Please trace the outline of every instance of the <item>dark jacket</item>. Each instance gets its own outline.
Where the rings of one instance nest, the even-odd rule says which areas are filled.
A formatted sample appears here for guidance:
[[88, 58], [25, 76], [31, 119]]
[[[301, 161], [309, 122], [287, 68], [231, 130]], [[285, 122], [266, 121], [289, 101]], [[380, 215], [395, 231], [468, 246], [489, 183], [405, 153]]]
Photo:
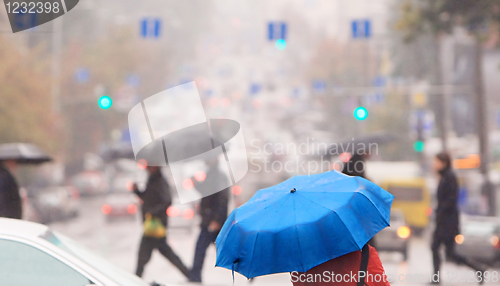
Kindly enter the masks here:
[[229, 189], [227, 188], [223, 190], [203, 198], [202, 199], [200, 205], [200, 214], [202, 218], [201, 226], [209, 226], [210, 222], [214, 221], [218, 222], [222, 227], [228, 215], [228, 211]]
[[438, 235], [442, 237], [453, 238], [459, 233], [459, 213], [457, 203], [459, 188], [456, 176], [455, 175], [451, 168], [447, 168], [440, 171], [441, 179], [440, 179], [437, 191], [437, 197], [438, 205], [435, 211], [436, 217], [436, 224], [435, 235]]
[[138, 195], [143, 201], [142, 208], [143, 221], [145, 218], [145, 214], [149, 212], [152, 216], [160, 218], [165, 227], [169, 224], [168, 223], [166, 211], [171, 204], [172, 200], [170, 192], [170, 188], [167, 182], [163, 177], [160, 170], [155, 173], [150, 175], [147, 183], [146, 188], [143, 193], [137, 189], [134, 190], [134, 193]]
[[203, 197], [200, 204], [199, 212], [202, 218], [201, 226], [208, 226], [210, 222], [215, 221], [222, 225], [223, 225], [227, 217], [228, 213], [229, 188], [225, 188], [228, 186], [228, 178], [218, 169], [218, 165], [214, 165], [209, 168], [205, 181], [199, 182], [193, 179], [194, 185], [198, 192], [200, 192]]
[[0, 164], [0, 217], [5, 217], [9, 218], [22, 219], [22, 203], [21, 198], [19, 192], [19, 188], [17, 183], [15, 179], [7, 169]]

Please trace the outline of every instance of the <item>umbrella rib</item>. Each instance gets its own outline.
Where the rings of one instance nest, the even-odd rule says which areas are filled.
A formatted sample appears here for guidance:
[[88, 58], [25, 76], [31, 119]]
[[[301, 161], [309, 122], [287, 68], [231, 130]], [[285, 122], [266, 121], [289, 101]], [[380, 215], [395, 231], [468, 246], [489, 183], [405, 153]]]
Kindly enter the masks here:
[[[357, 190], [356, 191], [356, 192], [364, 196], [377, 210], [380, 215], [382, 213], [379, 207], [367, 196], [363, 193], [358, 191], [359, 190], [359, 186]], [[383, 218], [386, 222], [386, 224], [387, 222], [389, 226], [390, 225], [390, 221], [389, 223], [385, 218]], [[356, 179], [358, 182], [359, 185], [359, 178], [356, 178]]]
[[[335, 210], [333, 210], [322, 205], [316, 203], [308, 198], [304, 196], [301, 196], [305, 199], [311, 202], [328, 210], [330, 210], [330, 213], [335, 213], [339, 219], [345, 227], [345, 228], [349, 230], [349, 229], [347, 226]], [[352, 240], [355, 244], [359, 246], [356, 241], [352, 235], [353, 234], [349, 231], [350, 236]], [[375, 206], [372, 201], [368, 199], [368, 202], [369, 200], [371, 204]], [[352, 198], [348, 201], [350, 202], [353, 198]], [[379, 212], [380, 214], [380, 211], [377, 207], [377, 209]], [[361, 192], [356, 192], [359, 193]]]
[[[255, 253], [255, 251], [257, 242], [259, 234], [261, 233], [259, 232], [257, 232], [254, 243], [252, 253], [252, 255], [250, 259], [249, 272], [250, 270], [249, 275], [251, 276], [252, 274], [253, 269], [252, 271], [253, 258]], [[249, 277], [252, 278], [254, 277]]]
[[336, 215], [347, 230], [349, 230], [349, 234], [351, 238], [351, 241], [355, 243], [354, 244], [358, 246], [359, 248], [359, 246], [353, 236], [352, 233], [345, 223], [336, 211], [331, 211]]
[[[344, 226], [349, 230], [349, 229], [345, 223], [343, 221], [336, 211], [319, 204], [316, 203], [308, 198], [304, 196], [301, 196], [312, 203], [316, 204], [330, 211], [330, 213], [335, 213]], [[355, 244], [357, 245], [357, 244], [351, 232], [349, 232], [350, 235]], [[351, 199], [349, 201], [353, 199], [351, 197]]]
[[294, 200], [294, 212], [295, 216], [294, 215], [295, 221], [295, 229], [297, 242], [299, 247], [300, 263], [302, 267], [301, 269], [304, 270], [303, 257], [301, 249], [302, 249], [301, 246], [299, 237], [298, 232], [297, 225], [297, 212], [295, 210], [296, 205], [295, 204], [298, 201]]
[[[275, 200], [275, 201], [266, 206], [261, 210], [258, 212], [261, 212], [280, 202], [281, 202], [283, 206], [284, 201], [283, 203], [282, 197]], [[253, 215], [256, 215], [254, 214], [252, 215], [250, 215], [245, 218], [241, 219], [236, 222], [236, 224], [240, 224], [238, 223], [245, 221], [247, 219], [252, 218]]]
[[305, 271], [305, 268], [303, 262], [303, 257], [301, 249], [302, 249], [301, 246], [299, 237], [297, 228], [297, 224], [295, 224], [295, 229], [297, 241], [299, 248], [300, 261], [301, 267], [302, 270]]
[[[330, 211], [335, 211], [327, 207], [317, 203], [304, 196], [299, 193], [301, 196], [302, 197], [307, 200], [314, 204], [326, 209]], [[327, 193], [326, 191], [325, 193]]]
[[[252, 252], [252, 255], [250, 259], [250, 263], [249, 268], [251, 272], [252, 270], [253, 258], [254, 256], [256, 247], [255, 247], [257, 243], [258, 237], [260, 233], [260, 231], [258, 231], [256, 235]], [[281, 201], [282, 202], [280, 206], [281, 207], [290, 197], [289, 195], [286, 199]], [[271, 214], [267, 219], [263, 226], [272, 218]], [[267, 207], [263, 209], [265, 209], [270, 206], [267, 206]]]

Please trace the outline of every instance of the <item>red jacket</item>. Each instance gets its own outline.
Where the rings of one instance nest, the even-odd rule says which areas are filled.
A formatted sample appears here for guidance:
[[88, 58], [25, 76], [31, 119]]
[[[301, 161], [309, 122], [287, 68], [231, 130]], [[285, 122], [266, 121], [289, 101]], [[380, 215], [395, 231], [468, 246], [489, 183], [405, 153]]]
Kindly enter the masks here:
[[[319, 286], [328, 285], [357, 286], [358, 274], [360, 268], [361, 258], [361, 251], [356, 251], [328, 261], [315, 267], [304, 273], [292, 272], [291, 275], [291, 280], [294, 286], [319, 285]], [[365, 274], [365, 284], [369, 286], [390, 286], [390, 285], [384, 272], [384, 269], [377, 251], [373, 247], [369, 246], [369, 256], [367, 270]]]

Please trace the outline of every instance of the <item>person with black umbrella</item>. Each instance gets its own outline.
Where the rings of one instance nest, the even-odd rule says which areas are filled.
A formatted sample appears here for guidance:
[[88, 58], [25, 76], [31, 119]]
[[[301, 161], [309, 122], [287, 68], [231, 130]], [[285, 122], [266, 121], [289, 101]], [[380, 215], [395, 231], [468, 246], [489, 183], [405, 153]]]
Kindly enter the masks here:
[[17, 168], [17, 164], [16, 160], [2, 160], [0, 163], [0, 217], [12, 218], [17, 219], [22, 219], [22, 203], [21, 198], [19, 192], [19, 187], [16, 180], [12, 174]]
[[17, 168], [18, 164], [39, 164], [53, 160], [37, 146], [33, 144], [23, 143], [7, 143], [0, 145], [0, 217], [4, 217], [18, 219], [22, 219], [22, 201], [20, 196], [18, 183], [12, 174]]
[[[431, 246], [433, 257], [434, 275], [432, 281], [433, 284], [439, 284], [439, 272], [441, 264], [441, 259], [439, 250], [442, 244], [446, 249], [446, 258], [453, 261], [458, 264], [463, 264], [484, 274], [485, 268], [480, 265], [476, 262], [471, 261], [466, 258], [459, 255], [455, 252], [455, 237], [460, 233], [459, 226], [459, 212], [457, 204], [459, 185], [455, 174], [452, 169], [451, 162], [451, 156], [444, 152], [436, 155], [434, 163], [434, 169], [439, 177], [439, 182], [437, 192], [437, 199], [438, 205], [435, 211], [436, 217], [436, 223]], [[481, 279], [480, 284], [484, 281]]]

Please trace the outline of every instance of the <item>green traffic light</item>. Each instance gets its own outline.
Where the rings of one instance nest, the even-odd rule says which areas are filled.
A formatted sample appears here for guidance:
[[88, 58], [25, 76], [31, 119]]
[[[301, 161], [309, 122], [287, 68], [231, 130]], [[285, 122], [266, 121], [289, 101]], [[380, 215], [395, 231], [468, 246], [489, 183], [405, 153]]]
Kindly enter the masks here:
[[424, 148], [424, 142], [419, 140], [414, 143], [414, 149], [415, 151], [421, 153], [419, 152], [423, 152]]
[[282, 50], [284, 50], [286, 47], [286, 41], [284, 39], [280, 39], [278, 40], [277, 40], [275, 44], [277, 49]]
[[368, 113], [367, 109], [361, 106], [359, 107], [357, 107], [354, 111], [354, 116], [356, 119], [361, 121], [366, 119], [368, 115]]
[[108, 96], [105, 95], [100, 97], [98, 103], [100, 108], [103, 109], [109, 109], [111, 107], [112, 103], [112, 99]]

